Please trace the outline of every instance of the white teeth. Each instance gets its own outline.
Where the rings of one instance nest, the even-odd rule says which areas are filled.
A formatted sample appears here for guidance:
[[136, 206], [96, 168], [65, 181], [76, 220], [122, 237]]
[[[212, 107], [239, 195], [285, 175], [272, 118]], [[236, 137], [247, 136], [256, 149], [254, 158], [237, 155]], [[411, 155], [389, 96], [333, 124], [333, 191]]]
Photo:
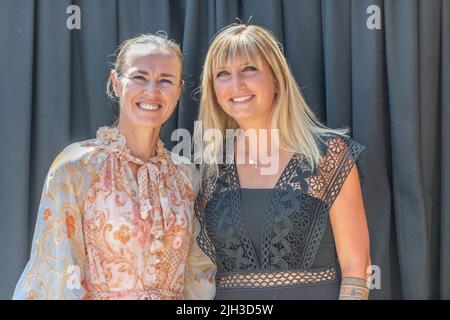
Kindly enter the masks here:
[[236, 98], [232, 98], [232, 101], [235, 102], [240, 103], [250, 100], [253, 96], [251, 95], [249, 96], [240, 97]]
[[142, 109], [152, 111], [157, 110], [159, 109], [159, 105], [155, 105], [143, 104], [138, 104], [138, 107]]

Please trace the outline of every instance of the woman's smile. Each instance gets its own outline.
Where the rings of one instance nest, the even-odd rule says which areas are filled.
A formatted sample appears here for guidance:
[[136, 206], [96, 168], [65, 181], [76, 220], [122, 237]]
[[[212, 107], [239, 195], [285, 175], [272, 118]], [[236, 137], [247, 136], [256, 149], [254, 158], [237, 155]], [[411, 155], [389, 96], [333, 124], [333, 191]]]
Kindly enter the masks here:
[[162, 104], [161, 103], [153, 102], [139, 102], [135, 105], [140, 109], [146, 111], [158, 111], [162, 108]]
[[248, 95], [246, 96], [234, 97], [229, 99], [231, 103], [236, 104], [244, 104], [252, 100], [255, 96], [256, 95]]

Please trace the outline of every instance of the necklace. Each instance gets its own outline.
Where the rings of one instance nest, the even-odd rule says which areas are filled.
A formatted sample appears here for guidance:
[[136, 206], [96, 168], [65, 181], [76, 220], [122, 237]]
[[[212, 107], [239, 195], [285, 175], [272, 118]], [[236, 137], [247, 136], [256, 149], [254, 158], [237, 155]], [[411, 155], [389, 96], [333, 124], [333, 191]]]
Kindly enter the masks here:
[[249, 163], [251, 166], [252, 164], [254, 168], [257, 169], [258, 165], [258, 161], [256, 161], [252, 159], [249, 157]]
[[247, 155], [249, 160], [249, 164], [253, 166], [256, 170], [263, 162], [266, 166], [268, 162], [265, 160], [270, 160], [271, 157], [269, 156], [267, 156], [263, 158], [260, 157], [259, 161], [257, 160], [252, 159], [249, 155]]

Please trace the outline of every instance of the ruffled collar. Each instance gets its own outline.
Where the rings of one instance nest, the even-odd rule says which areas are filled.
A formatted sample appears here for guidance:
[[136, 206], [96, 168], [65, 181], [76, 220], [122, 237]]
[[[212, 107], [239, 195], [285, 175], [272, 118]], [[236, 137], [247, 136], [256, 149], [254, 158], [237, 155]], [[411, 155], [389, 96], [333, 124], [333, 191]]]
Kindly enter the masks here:
[[119, 132], [117, 127], [102, 126], [97, 130], [96, 139], [97, 144], [112, 153], [114, 153], [117, 157], [123, 161], [129, 162], [130, 161], [139, 165], [144, 165], [144, 164], [153, 162], [158, 159], [167, 158], [167, 153], [163, 143], [159, 138], [156, 147], [156, 154], [145, 161], [133, 156], [130, 150], [127, 146], [125, 136]]
[[[142, 219], [150, 219], [151, 223], [150, 233], [155, 237], [150, 249], [151, 253], [156, 253], [161, 251], [164, 246], [163, 239], [165, 232], [171, 225], [175, 224], [180, 220], [176, 216], [176, 212], [180, 212], [188, 219], [187, 213], [190, 211], [189, 200], [184, 190], [185, 186], [177, 177], [179, 176], [178, 168], [174, 164], [171, 159], [170, 153], [166, 151], [161, 140], [158, 141], [156, 149], [156, 155], [144, 161], [131, 155], [131, 153], [126, 144], [125, 136], [121, 134], [116, 127], [100, 127], [97, 132], [96, 145], [117, 156], [121, 161], [128, 162], [134, 162], [140, 166], [137, 171], [137, 182], [139, 194], [139, 213]], [[175, 201], [171, 199], [181, 199], [182, 201]], [[170, 189], [167, 184], [171, 185]], [[182, 207], [181, 212], [179, 207]]]

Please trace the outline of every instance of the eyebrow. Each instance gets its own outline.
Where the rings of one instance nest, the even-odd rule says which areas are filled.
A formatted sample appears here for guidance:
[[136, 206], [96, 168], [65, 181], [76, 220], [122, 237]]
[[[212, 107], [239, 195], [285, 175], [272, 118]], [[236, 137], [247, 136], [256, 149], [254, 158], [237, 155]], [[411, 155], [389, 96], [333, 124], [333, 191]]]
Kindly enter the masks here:
[[[176, 78], [175, 75], [166, 73], [163, 73], [159, 76], [164, 77], [169, 77]], [[133, 72], [136, 72], [146, 75], [150, 74], [146, 71], [142, 70], [136, 70]]]

